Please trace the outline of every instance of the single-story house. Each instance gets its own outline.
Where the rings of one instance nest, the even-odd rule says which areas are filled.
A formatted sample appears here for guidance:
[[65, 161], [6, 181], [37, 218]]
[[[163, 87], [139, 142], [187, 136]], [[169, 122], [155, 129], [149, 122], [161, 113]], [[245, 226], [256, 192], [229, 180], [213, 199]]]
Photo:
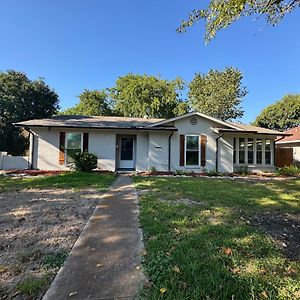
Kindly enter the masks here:
[[[284, 150], [282, 151], [277, 151], [283, 155], [285, 155], [289, 156], [289, 153], [291, 153], [290, 158], [288, 157], [287, 160], [289, 160], [291, 164], [292, 164], [296, 165], [300, 167], [300, 126], [293, 128], [284, 132], [285, 134], [289, 134], [289, 136], [285, 136], [276, 140], [276, 148], [279, 150]], [[289, 149], [291, 151], [283, 151]]]
[[242, 167], [248, 167], [250, 171], [271, 171], [275, 170], [274, 161], [275, 145], [274, 141], [278, 136], [282, 136], [286, 134], [276, 131], [243, 124], [226, 122], [198, 112], [192, 112], [168, 119], [115, 117], [99, 116], [92, 117], [82, 116], [57, 116], [52, 118], [31, 120], [14, 124], [31, 132], [30, 150], [31, 156], [31, 165], [33, 169], [50, 170], [65, 170], [69, 168], [72, 158], [68, 155], [71, 151], [78, 150], [94, 153], [98, 156], [98, 167], [105, 170], [127, 170], [146, 171], [152, 169], [159, 171], [173, 171], [178, 170], [200, 172], [204, 170], [211, 170], [221, 172], [231, 172]]

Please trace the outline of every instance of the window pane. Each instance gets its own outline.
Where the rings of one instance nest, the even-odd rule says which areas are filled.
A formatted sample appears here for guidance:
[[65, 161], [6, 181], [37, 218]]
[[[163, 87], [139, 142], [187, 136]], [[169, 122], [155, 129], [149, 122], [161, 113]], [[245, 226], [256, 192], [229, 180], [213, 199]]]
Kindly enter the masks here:
[[271, 164], [271, 153], [272, 152], [269, 151], [265, 152], [265, 164]]
[[253, 154], [254, 147], [253, 138], [248, 138], [248, 144], [247, 142], [248, 150], [248, 164], [253, 164], [254, 160], [254, 152]]
[[199, 152], [197, 151], [186, 151], [186, 165], [199, 165]]
[[265, 151], [271, 151], [271, 141], [269, 140], [265, 140]]
[[254, 152], [252, 151], [248, 151], [248, 162], [249, 164], [253, 164], [254, 160]]
[[133, 138], [121, 138], [121, 160], [133, 160]]
[[67, 136], [67, 148], [70, 149], [81, 149], [81, 133], [68, 133]]
[[262, 140], [261, 139], [257, 139], [256, 142], [256, 149], [257, 151], [261, 151], [262, 149]]
[[248, 138], [248, 151], [253, 151], [253, 138]]
[[243, 138], [239, 138], [239, 150], [241, 151], [245, 149], [245, 139]]
[[258, 164], [262, 164], [262, 151], [257, 151], [256, 158], [256, 163]]
[[245, 163], [245, 151], [239, 151], [239, 163], [241, 164]]
[[186, 139], [187, 139], [186, 142], [186, 149], [189, 150], [194, 150], [198, 151], [199, 147], [199, 137], [197, 136], [187, 136]]

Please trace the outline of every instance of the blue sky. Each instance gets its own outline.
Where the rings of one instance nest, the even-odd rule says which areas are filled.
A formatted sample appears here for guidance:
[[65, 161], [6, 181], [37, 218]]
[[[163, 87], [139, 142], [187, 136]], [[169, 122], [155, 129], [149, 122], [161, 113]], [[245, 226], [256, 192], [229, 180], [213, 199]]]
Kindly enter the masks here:
[[244, 84], [249, 91], [243, 103], [245, 114], [242, 121], [247, 123], [253, 121], [262, 109], [288, 93], [300, 93], [300, 41], [299, 37], [300, 19], [300, 9], [289, 15], [276, 27], [266, 26], [263, 19], [256, 21], [252, 17], [242, 20], [219, 33], [216, 39], [205, 47], [204, 40], [204, 24], [200, 23], [183, 34], [179, 34], [175, 31], [181, 20], [185, 18], [190, 10], [206, 2], [197, 0], [175, 0], [171, 1], [153, 0], [112, 0], [108, 1], [96, 0], [11, 0], [1, 2], [0, 17], [0, 70], [14, 69], [25, 72], [32, 80], [42, 76], [50, 86], [59, 94], [62, 108], [71, 106], [78, 102], [76, 97], [85, 89], [100, 89], [113, 86], [117, 77], [131, 72], [159, 75], [169, 80], [179, 76], [189, 82], [196, 72], [206, 73], [210, 68], [222, 69], [229, 65], [239, 68], [244, 76]]

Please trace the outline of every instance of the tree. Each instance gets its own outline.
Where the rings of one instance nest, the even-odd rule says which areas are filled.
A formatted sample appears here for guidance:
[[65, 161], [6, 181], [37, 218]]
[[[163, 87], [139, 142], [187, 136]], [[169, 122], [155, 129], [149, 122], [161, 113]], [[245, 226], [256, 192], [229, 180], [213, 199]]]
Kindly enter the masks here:
[[16, 155], [20, 155], [24, 153], [28, 146], [28, 138], [22, 134], [22, 131], [14, 126], [13, 123], [26, 120], [33, 119], [50, 117], [57, 112], [59, 99], [57, 94], [41, 79], [31, 81], [24, 73], [11, 70], [0, 73], [0, 151], [6, 151], [11, 154]]
[[104, 91], [92, 90], [92, 91], [85, 89], [83, 93], [79, 96], [80, 101], [78, 104], [71, 108], [65, 110], [61, 112], [61, 114], [68, 115], [76, 115], [97, 116], [103, 116], [112, 115], [113, 113], [109, 103], [107, 93]]
[[115, 87], [110, 89], [112, 99], [115, 111], [118, 115], [129, 117], [145, 117], [143, 116], [158, 118], [169, 118], [186, 112], [188, 108], [187, 103], [182, 100], [181, 93], [184, 87], [184, 83], [180, 78], [170, 81], [164, 80], [159, 77], [144, 75], [139, 75], [130, 74], [118, 78]]
[[284, 96], [281, 100], [265, 108], [257, 117], [253, 124], [254, 125], [275, 130], [283, 131], [300, 125], [300, 94], [296, 95], [288, 95]]
[[232, 68], [227, 68], [223, 71], [211, 70], [206, 75], [197, 73], [189, 85], [189, 98], [190, 104], [193, 109], [206, 114], [222, 120], [226, 120], [235, 119], [239, 117], [242, 117], [244, 112], [240, 106], [242, 99], [247, 93], [246, 89], [242, 85], [243, 76], [239, 70]]
[[258, 1], [254, 0], [226, 0], [222, 1], [218, 0], [210, 0], [209, 6], [205, 9], [195, 9], [190, 14], [188, 20], [182, 21], [181, 25], [177, 30], [178, 32], [182, 32], [186, 31], [186, 28], [191, 26], [203, 19], [206, 21], [206, 33], [205, 38], [208, 43], [216, 34], [220, 29], [228, 27], [232, 23], [236, 21], [241, 17], [255, 15], [258, 17], [265, 16], [268, 24], [275, 25], [288, 13], [300, 6], [300, 0], [262, 0]]

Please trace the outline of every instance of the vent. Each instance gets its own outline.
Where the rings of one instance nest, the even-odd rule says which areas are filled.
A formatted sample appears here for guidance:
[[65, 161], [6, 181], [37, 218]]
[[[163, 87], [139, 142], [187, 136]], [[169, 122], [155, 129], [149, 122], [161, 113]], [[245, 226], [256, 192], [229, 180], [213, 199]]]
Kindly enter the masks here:
[[192, 117], [190, 120], [190, 124], [192, 125], [196, 125], [198, 121], [196, 117]]

